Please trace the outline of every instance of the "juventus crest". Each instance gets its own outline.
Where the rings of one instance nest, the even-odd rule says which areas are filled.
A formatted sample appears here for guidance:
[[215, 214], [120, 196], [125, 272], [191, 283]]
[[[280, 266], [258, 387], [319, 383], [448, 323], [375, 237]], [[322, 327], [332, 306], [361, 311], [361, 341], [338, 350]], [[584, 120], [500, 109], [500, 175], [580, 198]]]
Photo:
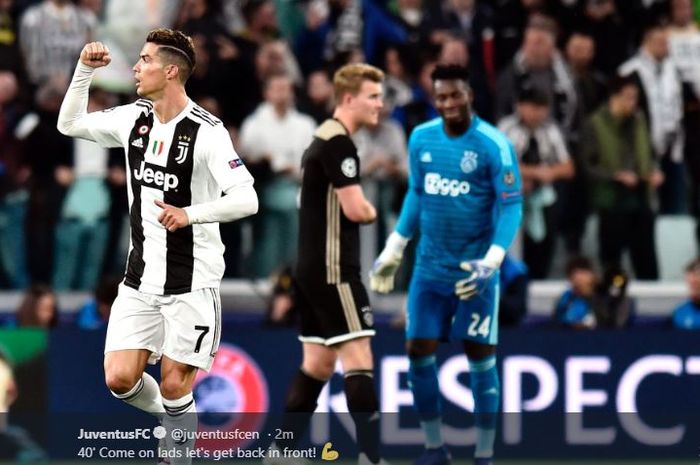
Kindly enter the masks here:
[[191, 137], [186, 135], [179, 135], [177, 144], [178, 154], [174, 160], [179, 164], [184, 163], [188, 155], [191, 141]]

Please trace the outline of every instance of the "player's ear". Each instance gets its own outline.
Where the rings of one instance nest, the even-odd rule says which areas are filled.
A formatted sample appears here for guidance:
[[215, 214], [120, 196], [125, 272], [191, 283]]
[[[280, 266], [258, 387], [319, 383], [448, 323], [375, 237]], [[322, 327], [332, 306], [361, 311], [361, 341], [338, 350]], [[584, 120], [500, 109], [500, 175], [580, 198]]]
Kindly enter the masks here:
[[169, 64], [166, 68], [166, 77], [169, 79], [177, 79], [179, 74], [179, 68], [177, 65], [173, 64]]
[[351, 103], [354, 97], [351, 92], [346, 92], [342, 94], [341, 101], [343, 105], [347, 105]]

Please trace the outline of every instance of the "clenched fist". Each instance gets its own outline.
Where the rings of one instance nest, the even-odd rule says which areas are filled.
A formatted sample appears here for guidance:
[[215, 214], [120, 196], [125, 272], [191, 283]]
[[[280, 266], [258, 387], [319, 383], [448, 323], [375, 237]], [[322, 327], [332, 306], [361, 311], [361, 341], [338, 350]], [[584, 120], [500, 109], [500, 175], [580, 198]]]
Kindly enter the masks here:
[[80, 61], [84, 64], [93, 68], [97, 68], [105, 66], [111, 62], [111, 58], [109, 50], [107, 46], [100, 42], [92, 42], [85, 45], [80, 54]]

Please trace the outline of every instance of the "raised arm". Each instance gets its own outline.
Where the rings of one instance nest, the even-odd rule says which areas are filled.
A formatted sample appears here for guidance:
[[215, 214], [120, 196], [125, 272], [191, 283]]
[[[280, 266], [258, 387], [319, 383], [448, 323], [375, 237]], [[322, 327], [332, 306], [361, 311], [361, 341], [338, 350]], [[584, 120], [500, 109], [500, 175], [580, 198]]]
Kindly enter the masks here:
[[87, 117], [87, 113], [89, 94], [89, 88], [96, 68], [108, 65], [112, 61], [108, 48], [100, 42], [92, 42], [85, 45], [80, 55], [80, 59], [76, 67], [72, 80], [60, 109], [57, 126], [58, 130], [65, 135], [100, 142], [90, 130]]

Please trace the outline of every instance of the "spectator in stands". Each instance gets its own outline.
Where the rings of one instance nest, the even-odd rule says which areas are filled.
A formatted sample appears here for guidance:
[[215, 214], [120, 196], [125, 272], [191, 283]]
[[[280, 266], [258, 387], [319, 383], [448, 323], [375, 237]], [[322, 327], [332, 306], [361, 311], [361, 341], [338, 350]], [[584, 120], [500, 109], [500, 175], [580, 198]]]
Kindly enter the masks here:
[[256, 276], [265, 278], [278, 267], [291, 263], [295, 259], [298, 228], [297, 196], [299, 187], [301, 160], [304, 151], [312, 139], [316, 124], [312, 118], [297, 111], [294, 106], [294, 97], [291, 79], [285, 73], [268, 77], [264, 86], [265, 101], [243, 123], [240, 135], [240, 148], [247, 160], [256, 163], [266, 162], [272, 172], [272, 176], [260, 189], [260, 215], [262, 223], [262, 235], [256, 238]]
[[600, 107], [589, 119], [584, 129], [581, 141], [582, 155], [590, 181], [591, 205], [598, 215], [599, 227], [599, 252], [603, 267], [620, 267], [622, 253], [629, 248], [635, 274], [638, 279], [654, 280], [659, 278], [655, 248], [653, 200], [658, 186], [663, 182], [663, 175], [656, 166], [652, 152], [651, 143], [643, 113], [638, 108], [639, 91], [635, 80], [630, 77], [615, 77], [610, 82], [608, 103]]
[[426, 9], [423, 0], [397, 0], [396, 5], [395, 17], [406, 31], [409, 37], [409, 42], [422, 44], [428, 41], [427, 35], [431, 32], [425, 27]]
[[573, 79], [563, 58], [556, 49], [556, 23], [550, 18], [538, 16], [532, 18], [526, 29], [522, 45], [510, 64], [499, 76], [497, 90], [496, 118], [502, 118], [514, 112], [518, 94], [527, 88], [533, 88], [545, 94], [551, 104], [551, 116], [559, 125], [567, 141], [576, 130], [578, 123], [578, 99]]
[[20, 88], [20, 94], [25, 98], [27, 80], [25, 68], [20, 49], [17, 27], [15, 20], [15, 4], [14, 0], [4, 0], [0, 2], [0, 71], [8, 71], [14, 74]]
[[683, 329], [696, 330], [700, 329], [700, 258], [695, 258], [685, 267], [685, 279], [688, 290], [688, 299], [673, 310], [672, 317], [672, 323], [675, 329]]
[[66, 189], [72, 181], [73, 141], [56, 131], [56, 123], [60, 106], [68, 84], [62, 77], [57, 76], [44, 83], [35, 94], [36, 111], [24, 117], [17, 127], [22, 137], [22, 156], [31, 170], [29, 181], [29, 199], [26, 223], [26, 236], [28, 268], [32, 282], [51, 282], [53, 270], [55, 238], [55, 227], [58, 219]]
[[500, 269], [500, 288], [499, 311], [498, 315], [500, 327], [513, 327], [519, 325], [524, 317], [527, 315], [527, 304], [529, 277], [527, 265], [522, 261], [508, 254], [505, 258]]
[[108, 233], [106, 249], [103, 264], [102, 274], [123, 273], [124, 265], [127, 259], [129, 246], [128, 222], [128, 204], [126, 166], [126, 162], [123, 150], [118, 148], [111, 148], [109, 152], [109, 156], [107, 176], [107, 187], [109, 191], [110, 207], [108, 218]]
[[[565, 43], [565, 58], [573, 78], [576, 89], [580, 98], [579, 107], [584, 116], [587, 116], [598, 108], [606, 99], [606, 76], [594, 67], [594, 61], [597, 51], [593, 37], [589, 32], [578, 30], [571, 33]], [[601, 53], [605, 53], [604, 49]]]
[[[55, 255], [52, 286], [58, 292], [72, 289], [87, 291], [95, 288], [102, 270], [109, 233], [110, 194], [107, 183], [109, 163], [109, 150], [103, 148], [91, 141], [77, 139], [74, 144], [74, 160], [71, 175], [72, 181], [68, 187], [56, 229]], [[114, 95], [102, 89], [93, 89], [89, 96], [88, 111], [100, 111], [114, 106], [118, 103]]]
[[298, 309], [296, 306], [296, 286], [291, 267], [287, 266], [282, 269], [275, 277], [265, 319], [265, 325], [272, 327], [288, 327], [295, 325], [298, 315]]
[[451, 36], [447, 35], [441, 45], [440, 52], [438, 59], [439, 64], [463, 66], [469, 70], [469, 80], [472, 91], [472, 104], [474, 109], [479, 116], [489, 121], [493, 118], [492, 112], [493, 104], [490, 87], [487, 83], [483, 68], [473, 61], [465, 39], [459, 36]]
[[[245, 27], [233, 37], [232, 44], [235, 48], [235, 52], [230, 44], [218, 49], [217, 54], [223, 51], [225, 55], [235, 53], [235, 57], [226, 60], [227, 73], [234, 81], [224, 82], [226, 97], [221, 100], [223, 114], [231, 125], [239, 127], [247, 116], [252, 113], [263, 100], [262, 87], [268, 75], [284, 71], [291, 75], [299, 72], [288, 68], [287, 64], [295, 60], [285, 42], [278, 41], [279, 33], [274, 0], [245, 0], [240, 3], [242, 15], [245, 21]], [[216, 80], [223, 79], [214, 75], [210, 76]], [[262, 68], [272, 68], [271, 72]], [[210, 53], [204, 48], [206, 56]], [[199, 62], [199, 49], [197, 53]]]
[[78, 311], [76, 323], [79, 328], [89, 330], [105, 328], [108, 322], [112, 305], [118, 294], [118, 288], [123, 278], [118, 275], [105, 275], [100, 280], [94, 292], [94, 296], [83, 305]]
[[10, 361], [2, 351], [0, 351], [0, 460], [10, 460], [14, 463], [31, 463], [48, 461], [44, 451], [40, 448], [23, 428], [8, 423], [8, 411], [19, 395], [18, 388]]
[[700, 96], [700, 64], [697, 59], [700, 54], [700, 29], [693, 19], [693, 5], [691, 0], [672, 0], [670, 20], [668, 35], [669, 55], [679, 72], [683, 83], [691, 87], [696, 96]]
[[522, 44], [524, 32], [530, 19], [537, 16], [553, 14], [549, 0], [500, 0], [495, 7], [494, 17], [495, 41], [495, 59], [496, 69], [500, 71], [508, 65]]
[[260, 45], [257, 49], [254, 59], [254, 75], [243, 89], [236, 89], [237, 93], [241, 94], [241, 114], [246, 117], [253, 113], [258, 106], [264, 101], [264, 85], [270, 77], [281, 74], [286, 74], [294, 85], [300, 84], [302, 77], [296, 60], [287, 43], [281, 40], [272, 40]]
[[407, 62], [411, 60], [410, 54], [411, 52], [410, 48], [405, 46], [392, 46], [387, 48], [384, 54], [384, 68], [385, 73], [384, 92], [384, 99], [385, 105], [393, 108], [407, 104], [412, 100], [411, 79], [411, 73]]
[[313, 2], [308, 6], [306, 28], [299, 35], [295, 49], [303, 70], [307, 72], [322, 65], [323, 61], [335, 62], [337, 55], [347, 53], [356, 49], [361, 49], [367, 62], [374, 64], [380, 61], [380, 53], [386, 45], [405, 43], [408, 39], [408, 33], [397, 20], [390, 15], [373, 0], [332, 0], [328, 2], [330, 7], [325, 17], [313, 8]]
[[391, 108], [386, 105], [380, 110], [379, 123], [374, 127], [363, 127], [352, 135], [352, 139], [356, 146], [360, 162], [363, 187], [368, 199], [375, 207], [377, 211], [376, 226], [376, 247], [381, 248], [393, 226], [392, 217], [394, 200], [397, 194], [397, 189], [401, 189], [407, 178], [408, 168], [408, 155], [406, 147], [406, 137], [402, 127], [394, 120], [390, 118]]
[[669, 53], [680, 74], [683, 88], [684, 113], [683, 118], [683, 124], [685, 139], [684, 155], [685, 165], [688, 173], [690, 213], [696, 218], [696, 242], [700, 247], [700, 75], [700, 64], [697, 58], [700, 54], [700, 29], [693, 19], [693, 5], [691, 0], [672, 0], [671, 5], [671, 22], [669, 28]]
[[548, 276], [556, 244], [558, 209], [558, 196], [555, 186], [556, 182], [571, 179], [574, 174], [574, 167], [562, 134], [557, 124], [549, 119], [550, 103], [546, 94], [534, 88], [527, 88], [520, 91], [515, 113], [500, 121], [498, 127], [512, 142], [519, 159], [524, 192], [523, 221], [523, 257], [533, 279], [544, 279]]
[[19, 85], [15, 74], [10, 71], [0, 71], [0, 286], [18, 289], [26, 287], [29, 281], [27, 269], [26, 250], [24, 226], [28, 200], [27, 181], [31, 172], [22, 156], [19, 142], [15, 134], [15, 129], [24, 112], [18, 98]]
[[52, 328], [56, 326], [58, 322], [58, 309], [56, 296], [51, 288], [42, 284], [34, 284], [26, 290], [21, 303], [16, 312], [16, 326], [21, 327], [29, 327]]
[[304, 113], [312, 116], [316, 123], [320, 124], [332, 115], [332, 111], [334, 107], [334, 101], [333, 88], [328, 71], [323, 67], [310, 73], [306, 81], [305, 92], [302, 96], [299, 103], [299, 110]]
[[30, 81], [33, 85], [38, 86], [55, 77], [70, 78], [84, 44], [93, 40], [97, 21], [93, 13], [88, 10], [79, 8], [68, 0], [45, 0], [27, 9], [21, 17], [20, 28], [20, 43]]
[[241, 10], [245, 20], [245, 27], [241, 34], [242, 38], [249, 41], [255, 47], [259, 46], [271, 40], [279, 38], [279, 26], [277, 22], [276, 8], [274, 0], [248, 0], [244, 2]]
[[683, 163], [683, 152], [684, 138], [682, 122], [683, 111], [682, 87], [679, 73], [673, 61], [669, 56], [667, 27], [659, 23], [654, 23], [645, 30], [642, 43], [636, 55], [621, 65], [619, 75], [635, 77], [640, 90], [639, 104], [645, 114], [652, 143], [653, 155], [659, 163], [667, 181], [659, 190], [660, 213], [672, 214], [684, 213], [685, 208], [685, 173]]
[[412, 98], [410, 102], [405, 105], [395, 108], [392, 117], [401, 123], [406, 134], [410, 136], [411, 131], [418, 125], [439, 116], [432, 102], [432, 81], [430, 77], [436, 65], [436, 60], [429, 56], [423, 58], [416, 81], [412, 85]]
[[188, 0], [182, 3], [178, 21], [179, 29], [192, 37], [196, 47], [197, 65], [188, 82], [188, 94], [196, 100], [204, 96], [211, 96], [221, 103], [225, 103], [219, 112], [225, 122], [240, 125], [241, 119], [247, 115], [241, 112], [249, 109], [242, 104], [247, 97], [240, 92], [251, 80], [254, 84], [252, 62], [244, 60], [236, 39], [228, 30], [222, 19], [222, 3], [206, 0]]
[[[574, 84], [579, 98], [579, 106], [580, 116], [585, 118], [600, 106], [606, 98], [606, 79], [604, 75], [593, 67], [593, 60], [596, 54], [595, 45], [592, 35], [582, 31], [574, 31], [566, 41], [565, 50], [566, 60], [574, 80]], [[568, 142], [574, 165], [574, 178], [569, 182], [561, 186], [561, 206], [560, 227], [564, 238], [567, 252], [572, 255], [579, 255], [581, 248], [581, 242], [590, 210], [586, 188], [587, 184], [578, 142], [580, 127], [571, 136]]]
[[130, 69], [134, 59], [138, 56], [143, 44], [142, 38], [146, 36], [150, 30], [161, 27], [168, 27], [174, 24], [180, 6], [178, 1], [162, 0], [135, 1], [130, 0], [107, 0], [105, 4], [103, 21], [101, 27], [101, 35], [105, 36], [110, 46], [110, 54], [112, 58], [111, 68], [115, 66], [115, 56], [118, 52], [124, 61], [121, 65], [125, 67], [128, 73], [133, 76]]
[[455, 37], [460, 37], [468, 48], [470, 76], [470, 84], [474, 75], [482, 75], [492, 88], [496, 80], [494, 56], [494, 13], [488, 2], [482, 2], [474, 0], [448, 0], [441, 2], [435, 2], [423, 22], [422, 28], [426, 30], [431, 42], [435, 44], [442, 44]]
[[555, 323], [560, 326], [576, 329], [593, 329], [596, 325], [596, 320], [593, 308], [596, 288], [598, 279], [594, 270], [592, 262], [586, 257], [574, 257], [566, 264], [566, 275], [570, 286], [560, 297], [556, 303], [553, 318]]
[[623, 18], [618, 10], [618, 6], [616, 0], [580, 0], [581, 11], [577, 16], [578, 21], [577, 29], [590, 31], [594, 41], [596, 50], [601, 50], [594, 57], [594, 68], [601, 71], [608, 77], [615, 75], [619, 65], [629, 57], [633, 50], [632, 29]]
[[627, 273], [621, 268], [610, 267], [606, 269], [600, 282], [597, 287], [593, 308], [597, 328], [612, 329], [620, 329], [629, 327], [632, 322], [636, 312], [636, 306], [634, 300], [627, 296], [627, 289], [629, 281]]
[[[97, 0], [98, 4], [104, 2], [104, 8], [102, 14], [97, 16], [101, 19], [97, 32], [97, 39], [101, 40], [109, 47], [112, 60], [109, 67], [102, 70], [95, 77], [95, 82], [103, 83], [112, 91], [125, 94], [131, 94], [134, 90], [134, 82], [132, 69], [134, 58], [138, 56], [143, 44], [141, 38], [146, 36], [149, 31], [161, 27], [169, 27], [173, 25], [178, 11], [180, 1], [162, 0], [135, 1], [130, 0]], [[82, 0], [90, 2], [95, 0]]]

